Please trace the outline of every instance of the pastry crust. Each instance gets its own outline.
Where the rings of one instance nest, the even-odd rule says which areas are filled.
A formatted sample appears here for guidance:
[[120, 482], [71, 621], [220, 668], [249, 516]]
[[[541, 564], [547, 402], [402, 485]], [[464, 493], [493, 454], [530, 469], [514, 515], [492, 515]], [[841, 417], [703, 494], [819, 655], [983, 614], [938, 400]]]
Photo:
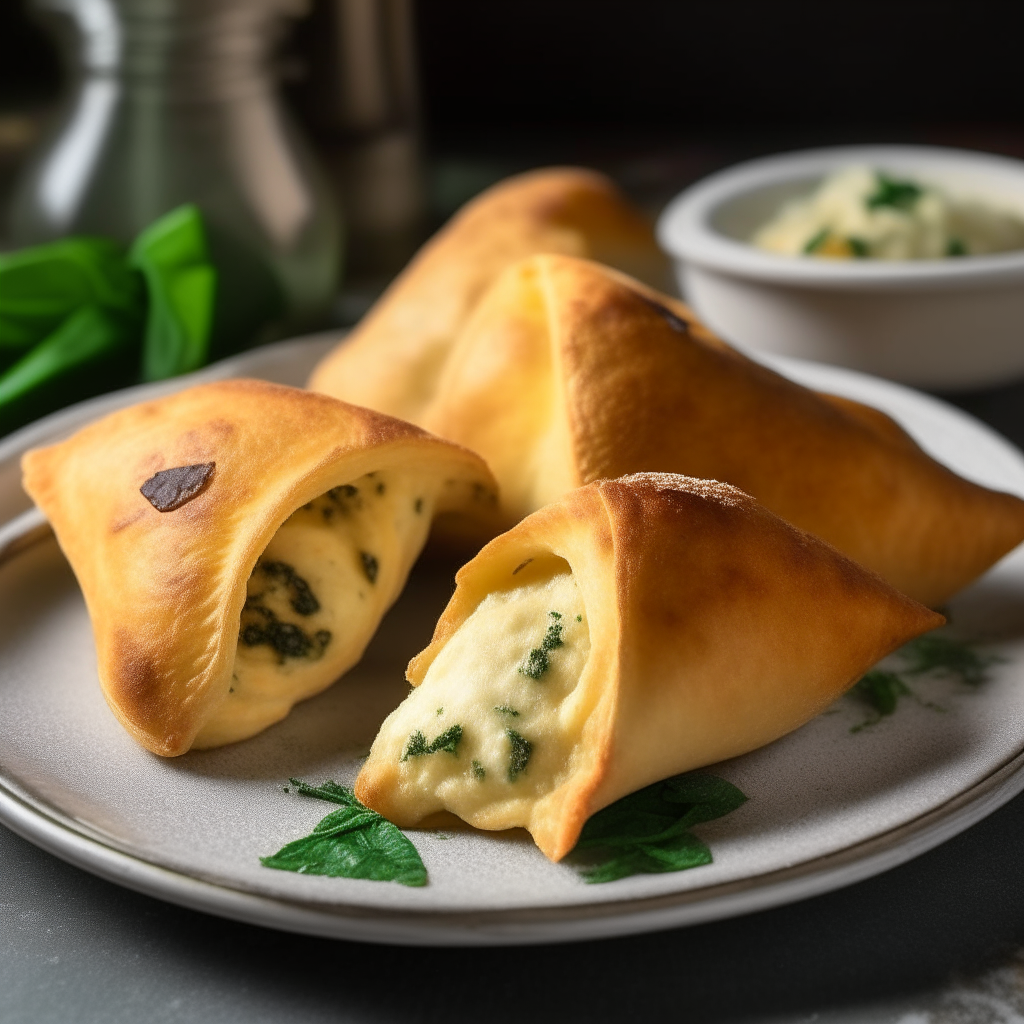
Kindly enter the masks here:
[[511, 523], [583, 483], [639, 471], [671, 472], [732, 482], [792, 524], [819, 536], [916, 599], [935, 607], [975, 578], [1024, 539], [1024, 501], [968, 482], [933, 460], [887, 415], [851, 400], [813, 392], [748, 359], [711, 334], [684, 304], [593, 262], [541, 254], [511, 267], [481, 302], [460, 337], [422, 423], [427, 429], [472, 448], [485, 458], [500, 482], [506, 523]]
[[[431, 645], [411, 661], [407, 674], [428, 711], [441, 700], [431, 668], [489, 594], [516, 587], [516, 571], [529, 561], [555, 556], [568, 564], [579, 590], [589, 634], [589, 655], [571, 695], [557, 708], [557, 722], [571, 739], [561, 767], [545, 778], [497, 779], [494, 799], [467, 814], [456, 785], [447, 781], [425, 791], [416, 778], [430, 759], [402, 756], [409, 723], [403, 709], [418, 699], [416, 690], [384, 724], [355, 786], [358, 798], [400, 826], [411, 826], [441, 809], [454, 811], [481, 828], [527, 827], [546, 856], [557, 861], [573, 848], [589, 816], [627, 794], [663, 778], [748, 752], [779, 738], [821, 712], [882, 656], [944, 620], [815, 538], [791, 527], [738, 489], [716, 482], [663, 474], [640, 474], [588, 485], [537, 512], [489, 544], [457, 574], [457, 590], [438, 623]], [[470, 773], [467, 750], [472, 738], [468, 722], [456, 757], [435, 753], [428, 765], [448, 764], [453, 772]], [[489, 685], [493, 675], [485, 670], [458, 676], [462, 692]], [[535, 727], [524, 705], [515, 725], [528, 738]], [[549, 683], [522, 681], [518, 684], [543, 689]], [[529, 795], [514, 800], [517, 786]], [[470, 780], [461, 792], [474, 794]]]
[[[427, 532], [432, 511], [486, 516], [494, 500], [494, 480], [478, 456], [408, 424], [316, 394], [255, 380], [231, 380], [199, 386], [113, 413], [58, 444], [28, 452], [23, 458], [24, 487], [48, 518], [82, 588], [94, 630], [102, 689], [115, 715], [138, 742], [155, 753], [167, 756], [185, 753], [208, 723], [224, 715], [204, 746], [249, 736], [285, 715], [295, 701], [325, 687], [360, 656], [380, 617], [397, 595]], [[423, 505], [409, 509], [409, 520], [424, 519], [413, 540], [387, 538], [388, 560], [372, 566], [366, 629], [338, 672], [325, 679], [305, 680], [303, 692], [283, 692], [238, 725], [224, 705], [232, 683], [242, 610], [258, 559], [292, 513], [367, 474], [386, 471], [397, 483], [408, 477], [422, 483]], [[139, 491], [155, 474], [188, 466], [184, 504], [171, 500], [162, 512], [158, 485]], [[270, 568], [294, 586], [307, 587], [277, 563]], [[305, 595], [304, 616], [319, 603]]]
[[417, 423], [425, 403], [429, 400], [454, 338], [482, 294], [505, 268], [532, 253], [553, 252], [592, 258], [624, 270], [660, 288], [671, 288], [670, 270], [653, 237], [651, 226], [628, 202], [609, 179], [593, 171], [573, 168], [550, 168], [520, 175], [499, 183], [470, 202], [428, 242], [341, 346], [324, 358], [311, 376], [309, 388]]

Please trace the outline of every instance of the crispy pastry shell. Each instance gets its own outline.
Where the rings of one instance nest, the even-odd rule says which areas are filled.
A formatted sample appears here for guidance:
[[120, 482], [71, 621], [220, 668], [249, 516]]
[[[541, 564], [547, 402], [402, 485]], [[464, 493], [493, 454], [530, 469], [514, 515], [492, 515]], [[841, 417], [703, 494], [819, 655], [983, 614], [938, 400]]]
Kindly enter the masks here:
[[[49, 520], [81, 586], [94, 629], [102, 690], [115, 715], [141, 745], [164, 757], [184, 753], [228, 692], [248, 578], [271, 538], [294, 511], [334, 487], [370, 472], [391, 468], [432, 466], [439, 478], [460, 485], [440, 487], [435, 511], [483, 513], [494, 492], [493, 479], [478, 456], [400, 421], [320, 395], [255, 380], [232, 380], [199, 386], [110, 414], [57, 445], [28, 452], [23, 459], [24, 487]], [[139, 490], [159, 470], [206, 463], [216, 464], [208, 485], [178, 509], [160, 513]]]
[[427, 429], [472, 448], [485, 458], [500, 482], [506, 522], [513, 522], [584, 482], [641, 471], [661, 471], [722, 480], [738, 486], [782, 518], [819, 536], [921, 602], [935, 607], [1024, 540], [1024, 501], [968, 482], [933, 460], [887, 415], [855, 401], [809, 391], [745, 357], [708, 332], [685, 305], [593, 262], [542, 254], [511, 267], [488, 293], [463, 331], [422, 423]]
[[[657, 780], [748, 752], [792, 731], [826, 708], [874, 663], [907, 640], [945, 621], [817, 539], [788, 525], [738, 489], [712, 481], [661, 474], [642, 474], [593, 483], [538, 511], [490, 543], [457, 574], [457, 590], [438, 623], [430, 646], [410, 662], [407, 678], [418, 686], [446, 643], [490, 592], [509, 587], [513, 573], [525, 560], [551, 553], [567, 561], [580, 589], [590, 630], [590, 655], [577, 686], [585, 693], [575, 704], [588, 710], [566, 776], [516, 821], [481, 815], [470, 823], [487, 828], [527, 827], [543, 852], [556, 862], [572, 849], [587, 818], [608, 804]], [[400, 782], [402, 737], [390, 738], [386, 721], [355, 786], [359, 799], [403, 827], [414, 825], [423, 816]]]
[[660, 288], [671, 287], [668, 267], [654, 240], [650, 225], [637, 213], [609, 179], [591, 170], [556, 168], [531, 172], [500, 182], [469, 203], [424, 247], [345, 341], [319, 364], [308, 383], [312, 389], [418, 423], [454, 339], [481, 295], [506, 267], [532, 253], [553, 252], [593, 258], [622, 269]]

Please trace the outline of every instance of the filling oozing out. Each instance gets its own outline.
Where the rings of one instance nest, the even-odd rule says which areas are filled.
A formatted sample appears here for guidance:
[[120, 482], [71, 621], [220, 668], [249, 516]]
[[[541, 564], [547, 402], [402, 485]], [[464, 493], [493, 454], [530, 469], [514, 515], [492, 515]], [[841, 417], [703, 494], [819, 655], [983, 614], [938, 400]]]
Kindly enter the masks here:
[[388, 755], [398, 761], [398, 803], [414, 818], [446, 808], [476, 825], [492, 828], [521, 823], [523, 809], [558, 784], [570, 769], [573, 748], [582, 725], [576, 687], [591, 651], [585, 606], [567, 562], [550, 556], [532, 561], [517, 574], [515, 587], [489, 594], [448, 641], [427, 672], [423, 682], [391, 716], [382, 731]]
[[283, 717], [296, 701], [320, 691], [358, 660], [425, 541], [431, 523], [434, 488], [415, 474], [376, 472], [334, 488], [293, 513], [279, 529], [259, 559], [249, 579], [245, 604], [240, 619], [237, 649], [229, 694], [197, 737], [196, 746], [214, 746], [248, 736]]

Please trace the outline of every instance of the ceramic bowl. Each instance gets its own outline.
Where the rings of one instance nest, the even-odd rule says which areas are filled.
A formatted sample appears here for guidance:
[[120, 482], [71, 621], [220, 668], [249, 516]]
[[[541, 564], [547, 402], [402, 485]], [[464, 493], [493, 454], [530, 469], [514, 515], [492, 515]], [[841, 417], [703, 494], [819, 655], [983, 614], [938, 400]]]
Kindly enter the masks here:
[[1024, 213], [1024, 162], [982, 153], [933, 147], [874, 146], [821, 149], [774, 156], [741, 164], [705, 178], [676, 197], [659, 218], [658, 239], [673, 259], [682, 293], [708, 325], [740, 348], [805, 358], [846, 366], [917, 386], [942, 390], [982, 388], [1024, 376], [1024, 251], [931, 260], [830, 260], [779, 255], [756, 249], [748, 240], [787, 200], [811, 193], [829, 172], [851, 165], [866, 165], [1008, 206]]

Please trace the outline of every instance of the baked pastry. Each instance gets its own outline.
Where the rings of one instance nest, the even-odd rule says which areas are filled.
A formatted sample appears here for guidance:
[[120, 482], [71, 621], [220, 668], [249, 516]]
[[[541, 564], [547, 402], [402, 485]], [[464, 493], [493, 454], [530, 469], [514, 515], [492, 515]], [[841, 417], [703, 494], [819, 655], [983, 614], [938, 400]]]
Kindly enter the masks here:
[[314, 371], [308, 387], [415, 423], [435, 384], [453, 340], [481, 295], [507, 266], [533, 253], [554, 252], [592, 258], [622, 269], [660, 288], [671, 288], [669, 268], [654, 239], [651, 227], [605, 176], [589, 170], [556, 168], [530, 172], [501, 182], [471, 201], [423, 248], [341, 346], [329, 354]]
[[408, 665], [413, 692], [384, 723], [355, 785], [357, 798], [400, 826], [411, 826], [444, 809], [483, 829], [527, 828], [545, 855], [557, 861], [573, 848], [585, 821], [604, 806], [655, 781], [755, 749], [791, 731], [822, 711], [880, 658], [911, 638], [945, 621], [815, 538], [791, 527], [735, 487], [666, 474], [640, 474], [586, 486], [543, 508], [491, 542], [457, 574], [457, 589], [436, 627], [432, 643]]
[[481, 453], [499, 480], [506, 523], [513, 522], [582, 483], [638, 471], [665, 471], [725, 481], [741, 488], [779, 516], [825, 540], [919, 601], [934, 607], [975, 578], [1024, 539], [1024, 500], [967, 482], [932, 459], [887, 415], [854, 401], [811, 391], [746, 358], [704, 329], [685, 305], [593, 262], [542, 254], [511, 267], [486, 295], [462, 333], [421, 423], [429, 430]]
[[95, 633], [100, 681], [109, 705], [133, 738], [154, 753], [168, 756], [245, 739], [284, 717], [295, 703], [322, 690], [358, 660], [388, 607], [397, 596], [437, 514], [487, 515], [494, 502], [494, 481], [478, 456], [391, 418], [301, 390], [253, 380], [231, 380], [207, 384], [113, 413], [54, 446], [30, 451], [23, 457], [24, 487], [49, 520], [82, 588]]

